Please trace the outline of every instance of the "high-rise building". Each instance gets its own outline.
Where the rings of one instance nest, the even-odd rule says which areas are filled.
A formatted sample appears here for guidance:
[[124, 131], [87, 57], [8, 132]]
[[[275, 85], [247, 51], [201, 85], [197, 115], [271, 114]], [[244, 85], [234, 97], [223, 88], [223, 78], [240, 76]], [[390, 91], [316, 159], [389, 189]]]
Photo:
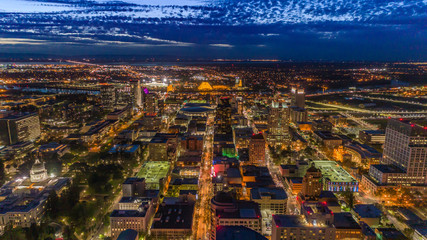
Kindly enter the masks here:
[[264, 137], [262, 133], [258, 133], [260, 134], [254, 134], [251, 138], [249, 144], [249, 163], [257, 166], [265, 166], [265, 151], [266, 143]]
[[322, 190], [322, 174], [320, 170], [313, 166], [311, 166], [307, 171], [304, 177], [303, 178], [301, 195], [306, 199], [316, 199], [319, 197], [320, 193]]
[[304, 89], [300, 88], [292, 88], [291, 91], [291, 104], [292, 106], [296, 106], [300, 108], [305, 108], [305, 93]]
[[131, 82], [132, 92], [131, 97], [132, 95], [132, 104], [134, 108], [141, 108], [143, 107], [142, 96], [142, 91], [141, 82], [142, 81], [139, 80]]
[[132, 88], [129, 84], [123, 84], [115, 86], [115, 107], [120, 109], [126, 107], [130, 105], [132, 106], [133, 100], [133, 96], [132, 98], [133, 93]]
[[296, 106], [292, 106], [289, 111], [290, 115], [290, 121], [296, 124], [296, 123], [301, 122], [307, 122], [308, 120], [308, 114], [306, 109], [305, 108], [301, 108]]
[[0, 118], [0, 145], [9, 145], [14, 144], [19, 142], [32, 141], [36, 140], [41, 134], [39, 117], [37, 113], [12, 113]]
[[273, 102], [270, 109], [270, 114], [268, 118], [268, 139], [271, 144], [276, 145], [281, 145], [290, 141], [289, 134], [289, 108], [277, 102]]
[[221, 97], [218, 104], [217, 108], [216, 117], [216, 123], [217, 127], [216, 132], [222, 134], [232, 133], [231, 121], [231, 119], [232, 107], [230, 103], [230, 99], [227, 97]]
[[152, 93], [149, 93], [148, 90], [146, 91], [144, 91], [143, 98], [144, 104], [144, 108], [147, 114], [155, 114], [157, 111], [157, 99], [156, 94]]
[[426, 166], [427, 162], [427, 129], [409, 121], [401, 119], [390, 119], [386, 129], [386, 134], [383, 155], [381, 162], [383, 164], [393, 165], [402, 169], [407, 175], [401, 179], [401, 184], [427, 184], [427, 170]]
[[114, 86], [109, 84], [103, 83], [101, 84], [100, 85], [100, 89], [101, 103], [105, 110], [114, 110], [115, 105], [116, 101], [116, 91]]

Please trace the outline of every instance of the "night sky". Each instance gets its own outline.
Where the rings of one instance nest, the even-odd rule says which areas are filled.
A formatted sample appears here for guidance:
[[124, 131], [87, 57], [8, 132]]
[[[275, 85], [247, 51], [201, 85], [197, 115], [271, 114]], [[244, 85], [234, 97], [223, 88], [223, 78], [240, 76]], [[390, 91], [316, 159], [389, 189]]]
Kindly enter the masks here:
[[204, 59], [224, 58], [229, 59], [273, 59], [302, 61], [307, 60], [332, 60], [403, 61], [407, 60], [422, 61], [427, 60], [427, 0], [396, 1], [392, 0], [251, 0], [244, 1], [228, 0], [174, 0], [124, 0], [120, 1], [98, 0], [9, 0], [0, 2], [0, 53], [3, 57], [22, 54], [37, 56], [41, 54], [63, 56], [144, 56], [157, 58]]

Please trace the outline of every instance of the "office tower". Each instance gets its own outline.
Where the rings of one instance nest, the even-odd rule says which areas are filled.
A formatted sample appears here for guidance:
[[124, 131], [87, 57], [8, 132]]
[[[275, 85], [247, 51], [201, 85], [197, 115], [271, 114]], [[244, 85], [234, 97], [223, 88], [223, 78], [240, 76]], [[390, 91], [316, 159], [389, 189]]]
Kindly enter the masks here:
[[249, 163], [257, 166], [265, 166], [265, 147], [266, 145], [264, 137], [262, 133], [258, 133], [260, 134], [254, 134], [251, 138], [249, 144]]
[[386, 129], [386, 134], [382, 161], [381, 164], [386, 164], [396, 166], [404, 171], [406, 176], [401, 178], [400, 184], [427, 184], [427, 170], [426, 166], [427, 162], [427, 128], [420, 126], [407, 120], [399, 119], [390, 119]]
[[116, 108], [120, 108], [121, 109], [130, 105], [132, 106], [133, 104], [133, 89], [131, 85], [127, 84], [120, 84], [122, 85], [117, 85], [115, 88], [115, 104]]
[[157, 111], [157, 98], [155, 94], [153, 93], [149, 93], [148, 90], [146, 91], [144, 91], [143, 98], [144, 104], [144, 108], [147, 114], [155, 114]]
[[273, 102], [270, 109], [270, 114], [268, 120], [268, 138], [269, 142], [273, 145], [281, 145], [289, 141], [289, 127], [288, 123], [289, 119], [288, 108], [283, 106], [277, 102]]
[[216, 132], [222, 134], [232, 133], [231, 122], [231, 117], [232, 107], [230, 103], [230, 99], [227, 97], [221, 97], [218, 104], [217, 108], [216, 119], [217, 128]]
[[32, 141], [36, 140], [41, 135], [40, 126], [40, 122], [39, 117], [37, 113], [12, 113], [0, 118], [0, 145], [9, 145], [14, 144], [19, 142]]
[[296, 106], [300, 108], [305, 108], [305, 94], [304, 89], [300, 88], [292, 88], [291, 91], [291, 104], [292, 106]]
[[116, 100], [116, 96], [115, 87], [112, 85], [104, 83], [100, 84], [100, 89], [101, 103], [105, 110], [114, 110], [114, 108]]
[[299, 122], [307, 122], [308, 120], [308, 114], [306, 109], [295, 106], [292, 106], [290, 109], [290, 118], [291, 122], [295, 123], [295, 124]]
[[316, 199], [319, 197], [320, 193], [322, 190], [322, 172], [313, 166], [311, 166], [307, 171], [304, 177], [303, 178], [301, 195], [306, 199]]

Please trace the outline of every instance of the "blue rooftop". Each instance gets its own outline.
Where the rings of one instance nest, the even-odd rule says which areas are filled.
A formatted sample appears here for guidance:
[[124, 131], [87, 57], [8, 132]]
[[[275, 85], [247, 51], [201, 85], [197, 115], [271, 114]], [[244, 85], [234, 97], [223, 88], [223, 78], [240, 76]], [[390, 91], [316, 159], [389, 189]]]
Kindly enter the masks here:
[[360, 205], [355, 205], [354, 210], [361, 218], [380, 218], [382, 214], [381, 210], [376, 207], [375, 205], [371, 204], [358, 204]]

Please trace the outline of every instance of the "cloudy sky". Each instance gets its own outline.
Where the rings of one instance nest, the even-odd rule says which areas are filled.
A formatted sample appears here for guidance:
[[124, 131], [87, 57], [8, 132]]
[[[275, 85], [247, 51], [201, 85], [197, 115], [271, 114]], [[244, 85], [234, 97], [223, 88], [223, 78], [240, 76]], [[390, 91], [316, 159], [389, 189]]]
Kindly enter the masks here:
[[25, 0], [0, 0], [0, 53], [2, 57], [15, 54], [37, 55], [42, 54], [62, 56], [135, 56], [202, 59], [213, 59], [218, 58], [241, 59], [322, 60], [372, 60], [389, 61], [412, 60], [427, 60], [427, 0], [248, 0], [242, 1], [230, 0]]

